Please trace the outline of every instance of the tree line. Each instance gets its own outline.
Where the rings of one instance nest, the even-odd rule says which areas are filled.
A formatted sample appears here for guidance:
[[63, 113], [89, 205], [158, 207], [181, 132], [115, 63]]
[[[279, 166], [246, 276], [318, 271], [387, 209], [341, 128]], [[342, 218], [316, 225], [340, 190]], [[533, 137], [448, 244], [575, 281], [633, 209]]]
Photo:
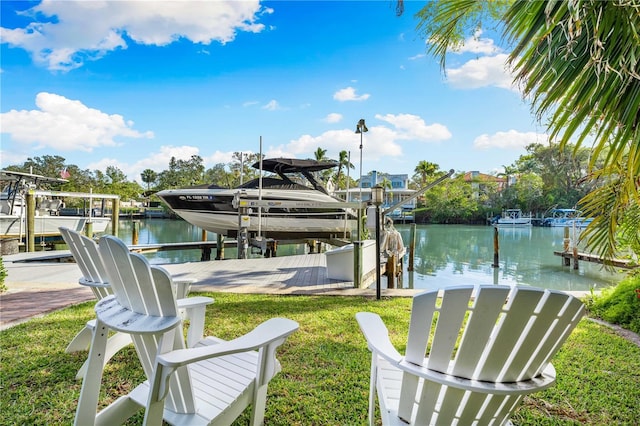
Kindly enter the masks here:
[[[503, 184], [487, 180], [482, 176], [469, 181], [464, 179], [464, 171], [457, 172], [453, 178], [427, 192], [417, 203], [423, 221], [434, 223], [476, 223], [483, 220], [492, 212], [499, 212], [506, 208], [519, 208], [524, 211], [540, 214], [553, 207], [574, 207], [582, 197], [594, 189], [595, 182], [584, 178], [590, 159], [588, 150], [584, 148], [576, 149], [570, 145], [563, 148], [556, 145], [531, 144], [527, 149], [527, 153], [495, 175], [504, 179], [507, 183]], [[259, 161], [259, 154], [235, 152], [231, 163], [220, 163], [206, 169], [202, 157], [195, 155], [186, 160], [171, 158], [167, 168], [160, 171], [145, 169], [140, 176], [141, 183], [128, 180], [124, 172], [115, 166], [108, 166], [105, 171], [82, 169], [72, 164], [66, 164], [64, 157], [48, 155], [30, 158], [22, 164], [10, 166], [5, 169], [56, 177], [63, 169], [69, 174], [68, 181], [58, 188], [47, 188], [71, 191], [117, 194], [124, 200], [145, 201], [159, 190], [201, 185], [213, 185], [224, 188], [233, 188], [258, 177], [259, 171], [251, 166]], [[346, 171], [355, 168], [348, 160], [347, 151], [340, 152], [337, 159], [328, 158], [326, 149], [318, 148], [314, 153], [314, 158], [319, 161], [334, 161], [338, 165], [333, 169], [324, 171], [320, 178], [328, 186], [338, 189], [354, 188], [359, 185], [357, 177]], [[444, 174], [439, 165], [422, 159], [415, 167], [409, 181], [409, 188], [418, 190]], [[379, 181], [388, 191], [392, 191], [388, 173], [378, 172]]]
[[[601, 153], [602, 158], [594, 159], [590, 149], [569, 144], [563, 145], [552, 143], [548, 145], [531, 144], [513, 164], [503, 166], [501, 171], [494, 173], [494, 177], [503, 179], [501, 183], [482, 175], [465, 179], [465, 171], [459, 171], [450, 179], [426, 192], [418, 201], [416, 220], [421, 223], [472, 224], [486, 223], [487, 219], [508, 208], [518, 208], [542, 217], [551, 208], [581, 208], [582, 204], [592, 194], [607, 188], [611, 181], [604, 176], [596, 177], [589, 175], [590, 164], [601, 165], [607, 153]], [[124, 172], [115, 166], [108, 166], [105, 171], [83, 169], [67, 163], [63, 157], [46, 155], [27, 159], [23, 164], [10, 166], [5, 169], [56, 177], [63, 169], [69, 174], [68, 181], [58, 187], [42, 188], [69, 191], [117, 194], [122, 200], [157, 201], [153, 194], [159, 190], [201, 185], [233, 188], [258, 177], [259, 171], [251, 166], [259, 161], [259, 154], [235, 152], [231, 163], [220, 163], [206, 169], [203, 159], [196, 155], [186, 160], [171, 158], [167, 169], [159, 171], [147, 169], [142, 172], [140, 178], [144, 185], [128, 180]], [[337, 159], [328, 158], [326, 149], [318, 148], [314, 153], [314, 159], [321, 161], [336, 161], [337, 167], [327, 171], [319, 178], [328, 186], [339, 189], [358, 187], [359, 183], [347, 170], [356, 168], [349, 162], [346, 151], [340, 152]], [[417, 190], [446, 173], [439, 165], [422, 159], [417, 163], [409, 180], [409, 188]], [[622, 233], [614, 237], [620, 249], [638, 246], [637, 241]], [[382, 185], [392, 192], [388, 173], [378, 172], [378, 177]], [[622, 218], [620, 226], [633, 226], [633, 208]], [[74, 199], [69, 199], [66, 206], [73, 207]]]

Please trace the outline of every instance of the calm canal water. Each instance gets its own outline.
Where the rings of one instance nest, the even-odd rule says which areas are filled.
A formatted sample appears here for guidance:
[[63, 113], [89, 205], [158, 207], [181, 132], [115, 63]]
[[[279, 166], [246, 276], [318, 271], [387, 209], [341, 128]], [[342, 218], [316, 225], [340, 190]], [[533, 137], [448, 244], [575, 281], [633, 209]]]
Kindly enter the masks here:
[[[593, 288], [597, 290], [617, 283], [624, 277], [624, 273], [610, 273], [603, 270], [600, 265], [581, 262], [578, 270], [564, 266], [560, 257], [556, 256], [552, 252], [562, 250], [564, 235], [562, 228], [545, 228], [539, 227], [499, 229], [500, 268], [492, 268], [494, 227], [488, 226], [440, 225], [417, 225], [414, 270], [408, 273], [406, 260], [402, 284], [404, 288], [430, 289], [465, 284], [490, 284], [525, 285], [569, 291], [587, 291]], [[140, 220], [139, 244], [199, 241], [202, 237], [200, 229], [180, 220], [156, 219]], [[147, 255], [152, 263], [176, 263], [200, 260], [200, 250], [159, 252]], [[131, 221], [120, 220], [119, 238], [130, 244], [133, 226]], [[306, 245], [278, 246], [278, 256], [306, 253]], [[396, 225], [396, 229], [400, 232], [406, 245], [408, 245], [410, 230], [409, 225]], [[226, 249], [225, 256], [232, 259], [236, 256], [236, 250]], [[208, 233], [208, 240], [216, 241], [215, 234]]]

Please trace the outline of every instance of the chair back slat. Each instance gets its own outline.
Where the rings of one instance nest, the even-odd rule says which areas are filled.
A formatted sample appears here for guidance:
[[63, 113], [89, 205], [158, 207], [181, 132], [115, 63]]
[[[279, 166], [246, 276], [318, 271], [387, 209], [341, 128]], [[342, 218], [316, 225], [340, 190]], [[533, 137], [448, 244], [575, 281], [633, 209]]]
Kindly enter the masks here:
[[540, 344], [539, 349], [525, 370], [522, 376], [526, 378], [538, 376], [560, 348], [562, 344], [568, 337], [584, 315], [586, 309], [584, 304], [578, 299], [574, 297], [567, 297], [565, 300], [565, 294], [557, 292], [552, 292], [555, 298], [565, 301], [560, 311], [555, 312], [556, 317], [552, 327], [547, 334], [546, 339]]
[[483, 288], [481, 292], [477, 292], [472, 303], [474, 308], [470, 315], [472, 319], [466, 326], [458, 350], [451, 374], [462, 377], [473, 377], [481, 357], [486, 349], [496, 323], [502, 312], [503, 307], [509, 297], [510, 288], [502, 286], [497, 287]]
[[433, 335], [432, 343], [429, 352], [429, 361], [427, 367], [437, 371], [446, 372], [455, 353], [455, 347], [467, 313], [469, 308], [469, 302], [472, 292], [472, 288], [464, 288], [446, 292], [443, 298]]
[[417, 365], [423, 365], [426, 348], [430, 337], [429, 333], [424, 330], [430, 330], [436, 309], [436, 304], [438, 297], [437, 292], [425, 292], [418, 295], [414, 296], [412, 303], [412, 310], [409, 327], [405, 357], [406, 360]]
[[[84, 284], [108, 285], [108, 279], [106, 271], [98, 252], [97, 244], [91, 239], [77, 232], [64, 227], [60, 227], [61, 236], [69, 248], [85, 280]], [[101, 298], [97, 293], [96, 297]]]
[[[478, 380], [493, 382], [504, 382], [501, 372], [508, 366], [508, 360], [512, 354], [521, 350], [522, 345], [518, 343], [530, 322], [534, 316], [534, 312], [544, 293], [538, 290], [530, 289], [519, 289], [511, 292], [509, 300], [503, 314], [495, 325], [493, 332], [493, 339], [486, 345], [491, 348], [487, 353], [483, 363], [479, 366], [474, 378]], [[514, 381], [512, 378], [507, 381]]]

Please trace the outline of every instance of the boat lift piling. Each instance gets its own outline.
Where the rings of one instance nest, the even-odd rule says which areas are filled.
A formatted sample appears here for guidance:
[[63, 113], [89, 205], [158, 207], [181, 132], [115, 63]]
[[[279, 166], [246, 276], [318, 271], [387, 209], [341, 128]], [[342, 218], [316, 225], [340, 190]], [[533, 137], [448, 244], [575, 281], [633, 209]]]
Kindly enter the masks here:
[[414, 271], [415, 244], [416, 238], [416, 224], [412, 223], [410, 226], [409, 249], [408, 271]]
[[494, 225], [494, 233], [493, 240], [494, 252], [492, 268], [499, 268], [499, 236], [498, 227]]

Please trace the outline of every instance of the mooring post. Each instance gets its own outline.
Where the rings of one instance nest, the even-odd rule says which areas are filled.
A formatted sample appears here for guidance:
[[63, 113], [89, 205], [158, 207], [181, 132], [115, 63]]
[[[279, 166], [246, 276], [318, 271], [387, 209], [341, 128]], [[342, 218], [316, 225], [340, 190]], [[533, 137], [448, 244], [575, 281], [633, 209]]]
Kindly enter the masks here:
[[138, 245], [139, 241], [139, 233], [140, 223], [137, 219], [132, 222], [133, 227], [132, 228], [132, 245]]
[[219, 234], [215, 234], [217, 235], [217, 246], [216, 260], [223, 260], [224, 258], [224, 235]]
[[118, 235], [119, 221], [119, 198], [114, 198], [112, 201], [112, 213], [111, 222], [112, 226], [111, 233], [112, 235], [117, 237]]
[[391, 254], [387, 259], [386, 265], [387, 285], [388, 288], [396, 288], [396, 278], [398, 261], [395, 255]]
[[412, 223], [410, 226], [409, 249], [408, 271], [413, 271], [414, 269], [415, 242], [416, 238], [416, 224]]
[[94, 234], [93, 231], [93, 223], [92, 221], [88, 221], [85, 225], [85, 233], [87, 237], [92, 239]]
[[26, 234], [27, 240], [26, 238], [27, 247], [26, 245], [27, 252], [35, 252], [35, 203], [36, 205], [35, 195], [32, 190], [29, 190], [27, 194], [26, 201], [27, 207]]
[[494, 254], [492, 267], [497, 268], [499, 268], [499, 244], [498, 231], [498, 227], [494, 225], [494, 236], [493, 238]]

